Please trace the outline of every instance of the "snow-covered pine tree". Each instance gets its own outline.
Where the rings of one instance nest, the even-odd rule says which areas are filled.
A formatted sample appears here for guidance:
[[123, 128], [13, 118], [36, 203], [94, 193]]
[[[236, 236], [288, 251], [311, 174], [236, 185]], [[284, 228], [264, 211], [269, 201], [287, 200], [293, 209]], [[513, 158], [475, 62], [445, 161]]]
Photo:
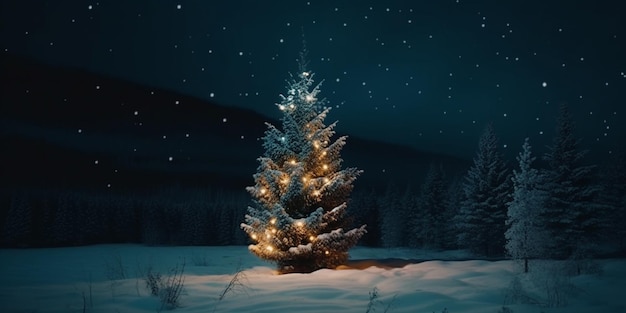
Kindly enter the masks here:
[[505, 231], [506, 207], [510, 194], [510, 180], [507, 167], [500, 154], [497, 145], [498, 141], [492, 125], [488, 124], [480, 138], [477, 154], [465, 178], [465, 182], [463, 186], [464, 196], [459, 212], [458, 219], [460, 232], [458, 238], [460, 246], [469, 249], [474, 252], [490, 256], [503, 254], [505, 241], [504, 235]]
[[507, 254], [514, 259], [522, 261], [525, 274], [529, 271], [529, 259], [540, 257], [545, 253], [545, 248], [549, 239], [541, 221], [540, 215], [544, 207], [547, 196], [547, 191], [543, 189], [545, 182], [538, 169], [531, 167], [536, 158], [532, 155], [531, 146], [527, 137], [522, 147], [522, 150], [516, 158], [519, 164], [519, 171], [514, 170], [512, 180], [514, 189], [512, 199], [508, 204], [507, 219], [507, 224], [508, 228], [505, 233]]
[[254, 243], [248, 247], [252, 253], [263, 259], [275, 262], [280, 273], [297, 272], [309, 272], [322, 268], [334, 268], [348, 260], [348, 251], [366, 231], [364, 226], [344, 232], [347, 223], [345, 216], [348, 198], [353, 188], [353, 182], [362, 171], [355, 168], [341, 169], [340, 151], [346, 142], [345, 135], [331, 142], [336, 123], [325, 126], [324, 120], [330, 110], [323, 99], [318, 99], [320, 84], [314, 85], [314, 74], [307, 69], [306, 50], [299, 57], [299, 73], [288, 81], [287, 95], [281, 95], [281, 102], [277, 105], [282, 112], [282, 130], [268, 123], [268, 128], [263, 139], [264, 155], [259, 158], [260, 165], [254, 177], [255, 185], [246, 188], [255, 199], [255, 206], [250, 206], [241, 227]]
[[543, 216], [554, 245], [549, 249], [552, 257], [561, 258], [571, 257], [582, 249], [588, 249], [590, 242], [593, 242], [593, 236], [597, 235], [602, 226], [601, 218], [606, 208], [597, 201], [597, 195], [600, 190], [599, 186], [593, 182], [592, 172], [595, 166], [581, 165], [586, 151], [578, 149], [578, 140], [574, 138], [573, 131], [574, 127], [572, 118], [567, 106], [561, 105], [556, 132], [553, 143], [543, 158], [549, 164], [546, 173], [549, 195]]

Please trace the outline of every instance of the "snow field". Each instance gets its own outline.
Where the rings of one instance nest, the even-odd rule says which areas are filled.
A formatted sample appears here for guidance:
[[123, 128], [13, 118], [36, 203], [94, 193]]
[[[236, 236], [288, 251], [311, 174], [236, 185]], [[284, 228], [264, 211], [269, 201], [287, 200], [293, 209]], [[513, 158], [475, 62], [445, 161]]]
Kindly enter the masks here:
[[[18, 250], [8, 249], [0, 250], [0, 312], [82, 312], [85, 305], [85, 312], [155, 312], [161, 309], [159, 298], [150, 295], [141, 274], [149, 267], [165, 276], [172, 267], [185, 263], [185, 286], [177, 312], [366, 312], [374, 286], [379, 291], [373, 305], [375, 312], [442, 312], [445, 308], [451, 313], [466, 312], [471, 313], [498, 312], [511, 292], [511, 283], [518, 270], [512, 261], [446, 261], [436, 260], [410, 264], [410, 259], [466, 259], [466, 255], [459, 251], [437, 253], [404, 249], [356, 248], [352, 250], [352, 262], [339, 270], [321, 270], [308, 274], [276, 275], [272, 265], [257, 259], [243, 246], [211, 247], [149, 247], [138, 245], [100, 245], [70, 248]], [[568, 306], [560, 308], [546, 308], [529, 304], [507, 304], [515, 313], [526, 312], [626, 312], [623, 295], [626, 285], [626, 260], [601, 260], [602, 271], [601, 275], [583, 275], [572, 277], [569, 281], [575, 291], [568, 299]], [[238, 268], [242, 268], [241, 285], [235, 285], [220, 302], [219, 298]], [[527, 294], [539, 299], [546, 294], [540, 287], [533, 287], [522, 279]]]

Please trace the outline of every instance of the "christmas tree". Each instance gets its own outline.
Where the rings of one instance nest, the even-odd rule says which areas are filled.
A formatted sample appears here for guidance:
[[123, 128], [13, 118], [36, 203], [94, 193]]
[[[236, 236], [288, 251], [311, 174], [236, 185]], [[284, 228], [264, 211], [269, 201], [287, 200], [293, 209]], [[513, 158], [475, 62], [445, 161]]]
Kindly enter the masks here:
[[280, 273], [311, 272], [321, 268], [335, 268], [348, 260], [348, 251], [366, 231], [364, 226], [347, 231], [343, 229], [349, 226], [346, 217], [347, 201], [355, 180], [361, 171], [355, 168], [341, 169], [342, 161], [340, 153], [348, 138], [343, 136], [331, 141], [336, 123], [325, 126], [324, 120], [330, 110], [323, 99], [318, 99], [321, 84], [314, 85], [314, 74], [307, 70], [306, 51], [302, 51], [299, 60], [299, 71], [296, 77], [290, 75], [287, 88], [287, 95], [280, 95], [281, 102], [277, 104], [282, 113], [282, 130], [269, 123], [263, 139], [264, 155], [258, 159], [260, 163], [257, 173], [253, 175], [256, 185], [246, 188], [255, 199], [241, 226], [253, 242], [249, 247], [250, 251], [259, 257], [276, 263]]

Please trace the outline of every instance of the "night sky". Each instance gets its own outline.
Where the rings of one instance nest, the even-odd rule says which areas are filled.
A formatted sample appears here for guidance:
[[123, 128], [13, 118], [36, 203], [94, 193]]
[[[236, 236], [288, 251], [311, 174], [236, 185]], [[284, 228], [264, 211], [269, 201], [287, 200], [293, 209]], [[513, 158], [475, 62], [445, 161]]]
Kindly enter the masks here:
[[248, 108], [273, 118], [279, 117], [280, 112], [275, 104], [285, 89], [288, 73], [297, 71], [296, 59], [305, 39], [311, 68], [319, 81], [323, 79], [322, 94], [333, 108], [326, 123], [339, 119], [338, 132], [411, 146], [417, 149], [471, 158], [475, 152], [479, 135], [487, 123], [493, 122], [505, 154], [511, 157], [520, 151], [524, 137], [530, 137], [539, 154], [552, 139], [559, 105], [568, 104], [576, 123], [576, 134], [582, 145], [600, 157], [622, 149], [626, 134], [623, 90], [626, 90], [626, 20], [621, 1], [355, 1], [163, 1], [145, 0], [123, 1], [3, 1], [0, 6], [0, 47], [2, 52], [28, 56], [49, 64], [75, 67], [205, 99], [224, 105]]

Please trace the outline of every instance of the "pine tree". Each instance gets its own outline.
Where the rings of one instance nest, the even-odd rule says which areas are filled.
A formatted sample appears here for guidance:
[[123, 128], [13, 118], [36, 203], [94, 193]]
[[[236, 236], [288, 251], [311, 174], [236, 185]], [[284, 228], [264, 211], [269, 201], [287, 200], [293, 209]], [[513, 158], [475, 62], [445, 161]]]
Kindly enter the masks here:
[[33, 226], [33, 211], [26, 195], [21, 193], [17, 193], [11, 196], [11, 202], [8, 210], [2, 235], [2, 239], [0, 243], [9, 246], [28, 247], [32, 242]]
[[458, 249], [458, 243], [457, 238], [459, 234], [459, 230], [458, 223], [456, 223], [463, 198], [464, 198], [464, 194], [460, 177], [454, 177], [450, 182], [446, 190], [445, 208], [444, 221], [444, 232], [442, 236], [443, 248], [446, 249]]
[[446, 211], [445, 200], [446, 195], [445, 188], [444, 173], [442, 168], [431, 164], [420, 192], [418, 210], [421, 216], [413, 229], [413, 233], [422, 239], [422, 246], [433, 249], [438, 249], [443, 247], [443, 242], [445, 230], [445, 215]]
[[601, 227], [601, 212], [606, 208], [598, 203], [597, 196], [600, 187], [592, 181], [592, 172], [595, 166], [581, 165], [586, 151], [578, 149], [578, 140], [574, 138], [572, 117], [567, 107], [563, 105], [560, 109], [556, 134], [553, 145], [549, 147], [549, 151], [543, 157], [548, 163], [548, 168], [546, 172], [549, 195], [543, 216], [548, 230], [553, 241], [553, 245], [550, 249], [553, 257], [560, 258], [571, 257], [580, 250], [589, 248], [594, 235], [598, 234]]
[[615, 153], [610, 157], [608, 162], [604, 165], [602, 173], [600, 176], [602, 185], [601, 202], [606, 205], [608, 209], [605, 218], [607, 221], [603, 237], [611, 243], [616, 243], [618, 249], [622, 254], [626, 254], [626, 227], [625, 223], [626, 219], [626, 156], [623, 151], [619, 153]]
[[383, 196], [379, 200], [378, 209], [379, 207], [379, 221], [381, 232], [381, 245], [384, 247], [399, 247], [404, 245], [405, 234], [407, 223], [407, 216], [403, 205], [400, 200], [400, 194], [396, 184], [390, 183], [387, 187]]
[[255, 205], [250, 207], [241, 226], [254, 243], [249, 246], [250, 251], [259, 257], [276, 263], [280, 272], [308, 272], [323, 268], [333, 268], [347, 261], [349, 248], [355, 245], [365, 232], [365, 226], [347, 231], [343, 229], [348, 226], [345, 219], [348, 197], [353, 188], [353, 182], [361, 172], [355, 168], [341, 169], [340, 151], [347, 141], [345, 135], [331, 142], [336, 122], [326, 127], [324, 120], [330, 110], [323, 99], [318, 99], [320, 84], [314, 86], [313, 74], [307, 68], [305, 51], [300, 54], [298, 75], [288, 80], [287, 95], [281, 95], [281, 102], [277, 105], [282, 112], [282, 130], [268, 123], [268, 128], [263, 139], [264, 155], [257, 160], [261, 163], [253, 177], [256, 185], [246, 188], [255, 199]]
[[487, 256], [498, 255], [504, 253], [505, 234], [506, 205], [509, 197], [510, 187], [508, 171], [506, 165], [497, 149], [497, 138], [493, 128], [490, 123], [484, 131], [479, 141], [478, 151], [472, 166], [468, 172], [463, 186], [464, 196], [459, 213], [459, 245], [469, 249], [474, 252], [483, 254]]
[[523, 261], [524, 269], [525, 274], [529, 271], [528, 259], [540, 257], [544, 254], [548, 238], [541, 222], [540, 215], [543, 209], [548, 192], [544, 190], [544, 183], [543, 178], [537, 169], [531, 167], [536, 158], [532, 155], [531, 146], [527, 137], [517, 158], [519, 165], [519, 171], [514, 170], [512, 179], [514, 191], [513, 192], [512, 201], [508, 203], [507, 220], [507, 224], [508, 228], [505, 232], [507, 253], [514, 259]]

